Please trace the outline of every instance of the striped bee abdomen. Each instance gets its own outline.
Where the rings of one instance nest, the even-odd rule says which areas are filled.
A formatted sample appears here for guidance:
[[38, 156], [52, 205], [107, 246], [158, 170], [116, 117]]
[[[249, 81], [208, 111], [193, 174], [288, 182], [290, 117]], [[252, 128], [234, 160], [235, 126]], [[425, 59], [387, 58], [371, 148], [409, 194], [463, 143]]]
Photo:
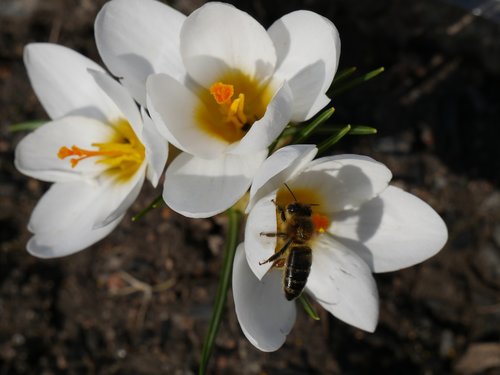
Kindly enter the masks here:
[[312, 252], [310, 247], [302, 245], [295, 245], [290, 248], [285, 268], [284, 277], [284, 288], [286, 300], [292, 300], [298, 297], [304, 289], [310, 272], [312, 261]]

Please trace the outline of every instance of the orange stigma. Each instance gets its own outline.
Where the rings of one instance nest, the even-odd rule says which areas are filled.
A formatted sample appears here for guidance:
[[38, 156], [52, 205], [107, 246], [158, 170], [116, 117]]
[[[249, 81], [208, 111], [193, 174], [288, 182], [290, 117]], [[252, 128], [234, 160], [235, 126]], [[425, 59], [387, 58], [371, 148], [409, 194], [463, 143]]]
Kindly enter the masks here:
[[114, 130], [113, 135], [103, 142], [93, 143], [90, 146], [94, 149], [88, 149], [72, 145], [71, 147], [61, 146], [56, 154], [59, 159], [69, 161], [72, 168], [76, 168], [80, 161], [90, 158], [94, 158], [94, 163], [102, 165], [102, 172], [115, 177], [117, 181], [125, 181], [132, 177], [139, 169], [145, 158], [145, 148], [127, 121], [120, 119], [110, 124]]
[[[118, 156], [124, 153], [116, 150], [107, 150], [109, 151], [101, 150], [97, 151], [82, 149], [77, 146], [73, 145], [71, 149], [65, 146], [61, 147], [57, 155], [60, 159], [64, 159], [70, 156], [76, 156], [76, 158], [69, 159], [72, 167], [75, 168], [80, 161], [94, 156]], [[92, 146], [97, 146], [97, 144], [92, 144]]]
[[327, 216], [322, 215], [314, 213], [311, 218], [314, 226], [315, 230], [320, 233], [324, 233], [328, 227], [329, 224], [329, 220]]
[[218, 82], [213, 84], [210, 88], [210, 92], [218, 104], [223, 104], [227, 102], [233, 97], [234, 93], [234, 86], [230, 84], [225, 84], [221, 82]]

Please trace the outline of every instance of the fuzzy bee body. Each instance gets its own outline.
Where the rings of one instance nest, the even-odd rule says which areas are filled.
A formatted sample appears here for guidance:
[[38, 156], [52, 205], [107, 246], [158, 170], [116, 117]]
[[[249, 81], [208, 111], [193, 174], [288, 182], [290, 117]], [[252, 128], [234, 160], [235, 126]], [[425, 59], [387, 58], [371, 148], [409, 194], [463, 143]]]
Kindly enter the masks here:
[[264, 264], [270, 262], [277, 268], [284, 268], [283, 277], [284, 284], [283, 287], [286, 299], [291, 300], [299, 297], [305, 287], [310, 271], [312, 263], [312, 250], [308, 244], [314, 234], [314, 227], [312, 219], [312, 213], [311, 204], [298, 203], [294, 196], [295, 201], [289, 204], [284, 208], [275, 203], [281, 221], [277, 233], [261, 233], [261, 235], [280, 238], [284, 241], [284, 245], [274, 254], [271, 257], [260, 264]]

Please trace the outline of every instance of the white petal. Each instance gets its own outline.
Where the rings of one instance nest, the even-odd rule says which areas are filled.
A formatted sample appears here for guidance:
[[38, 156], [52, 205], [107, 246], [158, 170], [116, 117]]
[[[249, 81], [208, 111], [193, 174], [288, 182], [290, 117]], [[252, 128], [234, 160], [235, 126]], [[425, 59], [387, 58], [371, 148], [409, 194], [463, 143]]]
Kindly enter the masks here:
[[127, 210], [137, 198], [144, 182], [145, 176], [146, 163], [143, 163], [140, 167], [130, 179], [124, 182], [122, 181], [117, 181], [112, 177], [105, 181], [101, 181], [103, 190], [101, 195], [106, 197], [100, 205], [101, 208], [100, 213], [96, 218], [94, 224], [94, 229], [107, 225], [111, 222], [124, 215]]
[[24, 61], [33, 89], [50, 117], [54, 119], [70, 115], [80, 115], [104, 121], [113, 120], [120, 116], [120, 112], [114, 103], [100, 88], [86, 69], [92, 69], [103, 72], [102, 68], [91, 60], [68, 48], [59, 45], [46, 43], [36, 43], [27, 45], [24, 50]]
[[324, 82], [325, 73], [325, 69], [322, 63], [317, 63], [303, 69], [288, 81], [294, 98], [292, 120], [294, 122], [300, 122], [307, 121], [316, 114], [330, 102], [330, 99], [322, 92], [321, 87]]
[[83, 117], [66, 117], [50, 122], [37, 129], [23, 138], [16, 148], [15, 155], [15, 165], [19, 171], [29, 176], [46, 181], [57, 182], [80, 180], [84, 178], [91, 178], [107, 168], [104, 164], [97, 163], [91, 158], [80, 161], [76, 167], [72, 169], [69, 158], [61, 160], [57, 155], [61, 147], [65, 146], [70, 148], [74, 145], [84, 149], [94, 149], [92, 143], [108, 142], [115, 134], [113, 128], [99, 121]]
[[326, 104], [324, 95], [330, 86], [337, 69], [340, 53], [340, 41], [337, 29], [331, 21], [313, 12], [301, 10], [286, 15], [279, 19], [269, 28], [268, 32], [275, 46], [278, 58], [275, 76], [282, 79], [289, 80], [295, 100], [293, 121], [304, 121], [311, 117]]
[[146, 105], [146, 97], [145, 86], [148, 75], [155, 73], [167, 73], [179, 80], [183, 80], [185, 73], [180, 54], [180, 29], [186, 17], [176, 10], [157, 1], [147, 0], [114, 0], [105, 4], [97, 16], [95, 23], [95, 35], [97, 47], [103, 60], [112, 73], [118, 77], [122, 78], [122, 82], [131, 92], [141, 105]]
[[217, 159], [201, 159], [186, 153], [181, 153], [167, 168], [163, 193], [163, 198], [169, 207], [187, 217], [209, 217], [224, 211], [237, 202], [248, 189], [257, 170], [267, 156], [267, 149], [259, 153], [241, 156], [227, 154]]
[[77, 183], [56, 183], [48, 190], [38, 203], [32, 214], [29, 225], [29, 230], [35, 234], [28, 243], [27, 248], [32, 255], [43, 258], [49, 258], [65, 256], [84, 249], [108, 235], [118, 224], [123, 217], [119, 217], [106, 226], [93, 230], [94, 220], [100, 209], [100, 189], [95, 186], [79, 182]]
[[93, 77], [99, 86], [114, 102], [122, 113], [121, 117], [127, 120], [133, 129], [138, 138], [142, 141], [142, 130], [143, 126], [141, 117], [137, 105], [125, 88], [107, 74], [93, 70], [89, 70], [89, 72]]
[[446, 225], [436, 212], [426, 203], [415, 196], [395, 187], [390, 186], [377, 197], [361, 206], [359, 210], [351, 212], [340, 213], [339, 217], [333, 216], [331, 229], [335, 236], [340, 236], [339, 240], [357, 252], [371, 267], [374, 272], [384, 272], [393, 271], [419, 263], [433, 256], [445, 245], [448, 236]]
[[259, 200], [255, 205], [248, 215], [245, 230], [245, 247], [248, 264], [257, 278], [261, 280], [271, 267], [273, 263], [267, 263], [260, 265], [259, 263], [266, 260], [275, 253], [276, 243], [276, 238], [262, 235], [264, 233], [277, 233], [276, 207], [272, 200], [276, 198], [275, 191], [271, 193]]
[[281, 134], [283, 130], [290, 121], [293, 103], [291, 93], [287, 83], [285, 82], [282, 87], [278, 90], [269, 104], [263, 117], [254, 123], [246, 135], [235, 146], [230, 148], [230, 152], [236, 154], [245, 154], [253, 152], [257, 152], [269, 146]]
[[255, 176], [250, 191], [250, 197], [248, 206], [246, 210], [249, 213], [256, 201], [275, 190], [277, 190], [288, 180], [294, 177], [304, 169], [305, 165], [311, 161], [317, 153], [317, 148], [313, 145], [290, 145], [282, 148], [273, 153], [263, 164]]
[[[32, 255], [41, 258], [53, 258], [67, 256], [75, 253], [91, 246], [105, 237], [113, 231], [123, 218], [123, 216], [105, 226], [97, 229], [91, 229], [87, 226], [84, 228], [77, 226], [66, 227], [64, 231], [61, 231], [56, 228], [52, 232], [44, 233], [39, 235], [35, 234], [28, 242], [27, 247], [28, 252]], [[79, 222], [82, 226], [86, 222]]]
[[336, 212], [357, 207], [376, 196], [387, 187], [392, 175], [389, 169], [384, 165], [368, 157], [359, 155], [339, 155], [337, 156], [320, 158], [310, 163], [294, 181], [290, 182], [290, 186], [306, 188], [310, 189], [314, 191], [323, 198], [323, 202], [326, 206], [320, 209], [325, 212]]
[[377, 324], [378, 316], [378, 295], [376, 285], [368, 265], [354, 252], [346, 248], [341, 244], [325, 235], [320, 235], [313, 244], [313, 262], [306, 288], [322, 306], [339, 319], [349, 324], [369, 332], [373, 332]]
[[151, 75], [147, 81], [148, 99], [148, 107], [152, 118], [159, 132], [171, 143], [181, 150], [188, 152], [201, 158], [215, 158], [220, 156], [228, 146], [227, 142], [211, 136], [200, 128], [196, 119], [196, 109], [204, 105], [199, 98], [186, 88], [171, 77], [164, 74]]
[[238, 70], [260, 82], [271, 76], [274, 70], [276, 59], [276, 54], [274, 46], [265, 29], [254, 19], [249, 15], [228, 4], [212, 2], [204, 5], [188, 16], [181, 30], [181, 54], [189, 75], [201, 85], [208, 88], [230, 69]]
[[148, 164], [147, 173], [147, 178], [155, 188], [156, 187], [165, 167], [168, 157], [168, 144], [164, 138], [159, 133], [150, 117], [147, 114], [142, 107], [141, 111], [144, 125], [142, 137], [145, 146], [146, 158]]
[[270, 352], [279, 349], [285, 341], [294, 324], [296, 317], [296, 304], [285, 299], [283, 290], [282, 271], [272, 270], [260, 282], [253, 274], [247, 264], [243, 248], [245, 244], [240, 244], [236, 252], [233, 267], [233, 276], [232, 285], [236, 314], [240, 325], [245, 335], [252, 344], [261, 351]]

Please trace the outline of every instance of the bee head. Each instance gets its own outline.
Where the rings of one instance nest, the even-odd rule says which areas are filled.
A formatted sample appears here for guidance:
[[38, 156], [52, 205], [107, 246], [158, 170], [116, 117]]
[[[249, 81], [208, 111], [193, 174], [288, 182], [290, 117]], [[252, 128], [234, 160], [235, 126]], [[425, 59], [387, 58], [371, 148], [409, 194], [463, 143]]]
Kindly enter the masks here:
[[287, 205], [286, 209], [289, 214], [293, 214], [301, 216], [311, 216], [312, 214], [312, 210], [310, 205], [298, 203], [299, 202], [294, 202]]

